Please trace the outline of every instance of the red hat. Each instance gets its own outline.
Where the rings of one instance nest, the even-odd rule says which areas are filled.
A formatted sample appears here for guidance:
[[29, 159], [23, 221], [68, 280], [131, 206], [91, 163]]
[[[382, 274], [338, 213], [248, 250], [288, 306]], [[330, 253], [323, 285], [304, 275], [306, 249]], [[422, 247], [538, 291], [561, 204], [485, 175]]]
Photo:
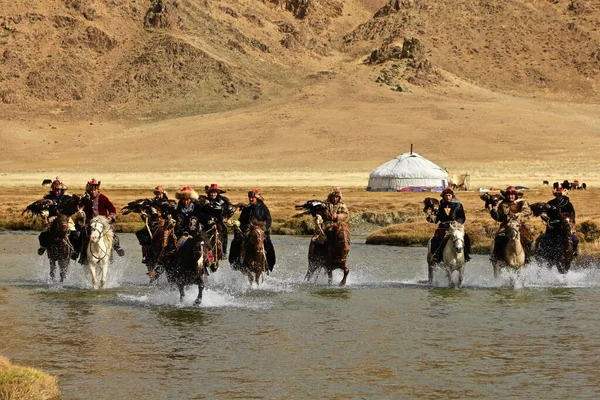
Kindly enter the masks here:
[[199, 197], [198, 193], [189, 186], [184, 186], [181, 190], [176, 192], [176, 196], [175, 194], [176, 199], [181, 200], [188, 199], [197, 200]]
[[89, 192], [91, 191], [93, 187], [97, 187], [98, 188], [100, 187], [101, 181], [99, 181], [94, 178], [91, 179], [91, 180], [87, 182], [86, 187], [86, 191]]
[[205, 191], [207, 194], [211, 192], [216, 192], [220, 194], [226, 192], [223, 190], [219, 189], [218, 184], [214, 183], [213, 183], [209, 186], [205, 186]]
[[253, 189], [248, 192], [248, 197], [251, 198], [256, 198], [260, 201], [262, 201], [264, 200], [261, 194], [258, 189]]
[[508, 186], [505, 191], [501, 190], [500, 191], [502, 195], [502, 196], [506, 198], [509, 194], [514, 194], [519, 198], [523, 196], [523, 193], [518, 191], [517, 190], [515, 186]]

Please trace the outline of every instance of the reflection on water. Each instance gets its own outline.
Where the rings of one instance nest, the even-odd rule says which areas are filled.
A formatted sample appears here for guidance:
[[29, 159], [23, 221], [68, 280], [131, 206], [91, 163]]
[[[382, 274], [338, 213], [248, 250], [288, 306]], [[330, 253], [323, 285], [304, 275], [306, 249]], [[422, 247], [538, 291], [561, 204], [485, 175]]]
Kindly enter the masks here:
[[[36, 235], [3, 235], [17, 251], [0, 254], [0, 352], [17, 362], [41, 368], [58, 376], [64, 399], [95, 398], [555, 398], [597, 398], [600, 378], [595, 372], [600, 360], [596, 330], [599, 325], [600, 275], [597, 269], [577, 269], [564, 276], [535, 264], [525, 269], [518, 278], [507, 276], [494, 280], [488, 258], [476, 256], [466, 267], [463, 289], [448, 289], [444, 271], [435, 274], [433, 286], [423, 283], [427, 275], [423, 248], [369, 247], [354, 242], [350, 254], [350, 273], [347, 287], [327, 286], [324, 273], [314, 285], [305, 283], [307, 238], [273, 237], [280, 262], [265, 283], [251, 290], [245, 277], [224, 265], [209, 279], [201, 308], [194, 307], [195, 289], [189, 290], [182, 305], [178, 294], [164, 282], [149, 287], [134, 235], [122, 235], [127, 256], [112, 265], [109, 289], [92, 292], [80, 266], [72, 266], [65, 285], [49, 283], [46, 261], [36, 255]], [[341, 273], [334, 272], [334, 281], [341, 279]]]

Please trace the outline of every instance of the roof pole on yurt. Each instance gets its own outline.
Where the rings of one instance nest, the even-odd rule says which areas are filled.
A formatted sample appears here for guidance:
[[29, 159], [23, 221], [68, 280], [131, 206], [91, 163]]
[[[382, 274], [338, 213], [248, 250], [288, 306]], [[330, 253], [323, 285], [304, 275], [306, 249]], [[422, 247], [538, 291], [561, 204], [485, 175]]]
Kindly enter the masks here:
[[412, 156], [413, 150], [413, 145], [411, 142], [410, 149], [410, 153]]

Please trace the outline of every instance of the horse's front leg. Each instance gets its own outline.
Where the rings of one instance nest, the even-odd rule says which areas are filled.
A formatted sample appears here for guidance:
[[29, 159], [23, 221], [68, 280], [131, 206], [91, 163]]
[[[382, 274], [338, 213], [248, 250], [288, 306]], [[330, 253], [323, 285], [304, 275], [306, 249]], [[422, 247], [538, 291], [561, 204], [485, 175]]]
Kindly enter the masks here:
[[52, 260], [49, 259], [50, 263], [50, 277], [53, 282], [55, 279], [56, 267], [56, 262]]
[[349, 273], [349, 269], [346, 267], [344, 267], [343, 270], [343, 277], [341, 281], [340, 282], [339, 286], [345, 286], [346, 284], [347, 277]]
[[104, 288], [106, 281], [107, 278], [108, 262], [107, 260], [103, 260], [100, 265], [101, 270], [100, 287], [100, 288]]
[[448, 279], [448, 286], [449, 288], [453, 288], [455, 287], [454, 282], [452, 277], [452, 273], [453, 273], [452, 269], [447, 266], [445, 267]]
[[181, 284], [179, 284], [177, 285], [180, 293], [180, 303], [183, 303], [185, 295], [185, 285]]
[[460, 288], [462, 287], [462, 283], [464, 278], [464, 265], [462, 265], [459, 269], [458, 286]]
[[97, 281], [96, 268], [94, 265], [90, 264], [88, 264], [87, 267], [89, 272], [91, 276], [92, 282], [92, 287], [94, 290], [97, 289]]
[[204, 287], [204, 283], [203, 279], [200, 279], [198, 283], [198, 287], [199, 291], [198, 290], [198, 295], [194, 303], [194, 305], [198, 306], [201, 304], [202, 300], [203, 293]]
[[66, 277], [68, 270], [69, 263], [69, 259], [67, 256], [66, 260], [62, 260], [59, 262], [60, 272], [60, 282], [63, 283], [66, 278]]

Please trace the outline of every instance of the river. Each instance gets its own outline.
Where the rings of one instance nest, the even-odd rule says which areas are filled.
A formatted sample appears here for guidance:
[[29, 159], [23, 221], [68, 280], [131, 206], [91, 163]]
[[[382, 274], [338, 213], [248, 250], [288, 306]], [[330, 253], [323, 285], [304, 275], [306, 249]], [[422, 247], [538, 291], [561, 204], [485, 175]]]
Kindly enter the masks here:
[[[49, 283], [47, 258], [38, 256], [36, 233], [4, 233], [0, 235], [0, 353], [17, 363], [39, 368], [58, 377], [63, 399], [142, 399], [321, 398], [427, 398], [432, 399], [497, 398], [594, 399], [600, 397], [600, 310], [600, 270], [594, 268], [574, 270], [563, 276], [532, 263], [517, 280], [507, 276], [494, 280], [488, 257], [475, 255], [466, 266], [464, 288], [446, 289], [443, 271], [436, 272], [434, 288], [422, 283], [426, 278], [425, 249], [363, 245], [364, 237], [353, 238], [349, 263], [351, 270], [346, 288], [328, 286], [322, 273], [315, 284], [303, 283], [309, 237], [273, 236], [279, 263], [262, 286], [251, 289], [246, 279], [225, 263], [209, 278], [202, 305], [194, 308], [196, 289], [189, 290], [183, 303], [164, 281], [150, 287], [134, 235], [120, 235], [127, 254], [111, 265], [106, 289], [92, 292], [80, 266], [72, 264], [65, 284]], [[334, 280], [341, 280], [341, 272], [334, 273]]]

